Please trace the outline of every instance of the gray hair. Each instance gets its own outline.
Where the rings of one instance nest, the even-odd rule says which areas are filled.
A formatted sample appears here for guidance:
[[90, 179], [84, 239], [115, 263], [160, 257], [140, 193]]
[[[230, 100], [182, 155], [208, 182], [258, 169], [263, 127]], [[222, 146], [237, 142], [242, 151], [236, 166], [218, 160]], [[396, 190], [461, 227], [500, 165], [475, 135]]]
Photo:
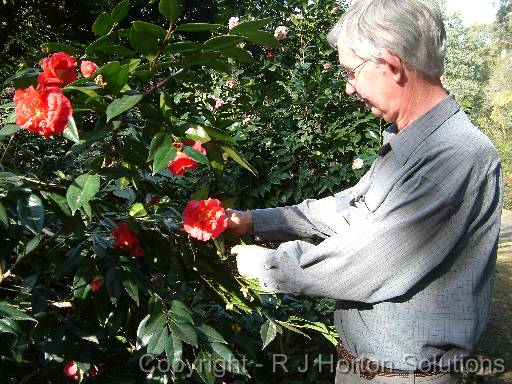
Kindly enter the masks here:
[[376, 61], [381, 58], [382, 53], [386, 51], [397, 55], [406, 63], [416, 70], [429, 76], [440, 78], [444, 71], [444, 63], [446, 43], [446, 34], [441, 11], [437, 0], [355, 0], [329, 33], [327, 37], [329, 44], [336, 48], [339, 40], [345, 48], [352, 50], [359, 57]]

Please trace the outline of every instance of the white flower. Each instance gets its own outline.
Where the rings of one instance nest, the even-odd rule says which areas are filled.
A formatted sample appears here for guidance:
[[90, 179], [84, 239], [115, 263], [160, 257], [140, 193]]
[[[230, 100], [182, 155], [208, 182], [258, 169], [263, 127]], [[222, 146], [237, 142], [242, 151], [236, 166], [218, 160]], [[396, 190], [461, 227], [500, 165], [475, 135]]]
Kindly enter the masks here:
[[327, 63], [323, 64], [323, 69], [322, 73], [325, 73], [329, 71], [332, 67], [330, 63]]
[[364, 161], [360, 158], [355, 158], [352, 165], [352, 170], [357, 170], [362, 169], [364, 165]]
[[239, 25], [240, 24], [239, 19], [239, 17], [232, 17], [229, 19], [228, 26], [230, 30]]
[[285, 26], [278, 26], [275, 30], [274, 36], [279, 40], [281, 41], [286, 39], [287, 35], [287, 27]]

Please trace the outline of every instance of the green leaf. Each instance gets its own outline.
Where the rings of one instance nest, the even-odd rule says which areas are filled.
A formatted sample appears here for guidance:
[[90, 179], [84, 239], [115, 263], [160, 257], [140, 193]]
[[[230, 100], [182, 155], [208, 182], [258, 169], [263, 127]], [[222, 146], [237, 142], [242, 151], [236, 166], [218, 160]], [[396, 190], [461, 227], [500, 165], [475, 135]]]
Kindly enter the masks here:
[[185, 133], [187, 137], [193, 140], [201, 143], [205, 143], [211, 140], [211, 139], [207, 132], [203, 126], [198, 125], [194, 127], [190, 127]]
[[199, 352], [194, 362], [194, 365], [198, 374], [205, 384], [215, 384], [215, 374], [214, 369], [215, 369], [213, 361], [210, 358], [205, 352]]
[[129, 40], [131, 47], [143, 55], [149, 60], [153, 60], [156, 56], [159, 50], [158, 37], [146, 32], [135, 29], [135, 25], [133, 25], [130, 31], [130, 35]]
[[175, 30], [176, 31], [187, 32], [205, 32], [217, 29], [223, 26], [224, 25], [219, 24], [199, 23], [189, 23], [185, 24], [182, 24], [178, 26]]
[[125, 274], [124, 278], [123, 279], [123, 285], [125, 289], [129, 296], [133, 299], [137, 306], [139, 306], [139, 291], [137, 283], [135, 281]]
[[225, 161], [223, 157], [223, 153], [221, 149], [217, 146], [213, 146], [209, 146], [206, 150], [207, 152], [207, 156], [210, 162], [212, 168], [216, 176], [216, 177], [220, 177], [221, 174], [224, 168], [224, 165]]
[[11, 319], [0, 319], [0, 333], [11, 333], [15, 335], [16, 335], [20, 332], [20, 328], [16, 322], [17, 321], [15, 321]]
[[205, 129], [207, 133], [208, 133], [210, 137], [218, 141], [221, 141], [232, 145], [236, 145], [237, 143], [236, 142], [230, 135], [223, 131], [219, 129], [210, 126], [206, 126]]
[[166, 326], [166, 320], [165, 316], [161, 313], [157, 313], [153, 315], [147, 315], [141, 322], [138, 327], [137, 332], [137, 340], [136, 344], [138, 350], [139, 349], [147, 345], [151, 336], [162, 329]]
[[264, 26], [268, 24], [273, 20], [269, 18], [266, 18], [268, 19], [264, 19], [251, 21], [241, 23], [233, 28], [229, 32], [231, 35], [236, 34], [242, 34], [248, 32], [253, 32], [257, 31]]
[[199, 337], [204, 340], [211, 342], [223, 343], [227, 344], [227, 343], [221, 334], [212, 327], [206, 324], [204, 324], [199, 327], [195, 328], [199, 331]]
[[226, 36], [218, 36], [208, 40], [204, 43], [203, 52], [216, 51], [235, 47], [243, 41], [244, 41], [244, 37], [236, 36], [224, 35]]
[[153, 140], [150, 147], [150, 152], [149, 157], [153, 159], [153, 163], [152, 170], [154, 175], [159, 172], [163, 169], [168, 166], [169, 162], [176, 157], [176, 150], [173, 145], [171, 137], [164, 133], [162, 134], [158, 134]]
[[170, 335], [164, 348], [166, 353], [167, 359], [171, 364], [174, 370], [182, 358], [182, 353], [183, 349], [182, 342], [179, 338], [174, 335]]
[[5, 208], [2, 202], [0, 200], [0, 221], [4, 223], [5, 225], [9, 225], [9, 219]]
[[202, 188], [194, 193], [190, 196], [190, 200], [204, 200], [208, 199], [209, 191], [209, 186], [207, 185]]
[[167, 345], [169, 337], [167, 327], [165, 327], [153, 334], [150, 338], [147, 345], [147, 353], [156, 355], [160, 355], [165, 349], [166, 344]]
[[247, 51], [241, 48], [237, 47], [233, 47], [233, 48], [223, 50], [222, 53], [225, 56], [234, 60], [245, 63], [253, 63], [256, 61], [255, 60], [251, 54]]
[[103, 36], [105, 35], [112, 29], [113, 25], [113, 21], [111, 15], [107, 12], [102, 12], [98, 17], [94, 23], [92, 27], [92, 30], [95, 35], [99, 36]]
[[21, 129], [17, 124], [6, 124], [0, 131], [0, 136], [8, 136], [13, 134]]
[[122, 272], [117, 266], [113, 268], [109, 269], [105, 277], [105, 284], [110, 298], [112, 303], [116, 304], [118, 300], [122, 293], [123, 284], [122, 286], [123, 279]]
[[224, 344], [220, 343], [210, 343], [208, 346], [212, 354], [213, 360], [225, 369], [231, 372], [241, 374], [247, 375], [247, 373], [243, 366], [235, 356], [233, 352]]
[[59, 208], [66, 216], [72, 216], [72, 213], [66, 198], [62, 195], [58, 193], [52, 192], [47, 195]]
[[66, 198], [73, 214], [80, 208], [90, 201], [99, 191], [100, 185], [100, 175], [95, 175], [85, 174], [76, 178], [73, 183], [68, 189], [66, 194]]
[[224, 146], [222, 146], [223, 150], [234, 160], [244, 168], [248, 170], [256, 176], [257, 175], [257, 171], [244, 159], [232, 148]]
[[136, 203], [132, 205], [129, 212], [129, 215], [133, 217], [142, 217], [147, 216], [147, 212], [143, 204], [141, 203]]
[[189, 146], [185, 146], [184, 145], [183, 150], [187, 156], [193, 160], [194, 160], [205, 165], [209, 166], [209, 162], [207, 157], [200, 152], [196, 150]]
[[178, 323], [186, 323], [193, 324], [192, 311], [182, 302], [178, 300], [172, 300], [172, 305], [169, 314], [172, 320]]
[[17, 201], [17, 213], [20, 220], [23, 225], [33, 233], [37, 235], [43, 230], [45, 214], [44, 210], [44, 206], [40, 197], [34, 194], [30, 194], [29, 196], [24, 196], [20, 197]]
[[7, 78], [3, 83], [5, 85], [9, 84], [9, 83], [18, 81], [19, 80], [25, 80], [26, 86], [27, 87], [29, 86], [31, 81], [36, 79], [35, 78], [40, 74], [40, 70], [37, 68], [26, 68], [19, 71], [15, 74]]
[[163, 91], [162, 91], [160, 95], [160, 109], [165, 120], [170, 121], [172, 117], [172, 100], [169, 95]]
[[221, 55], [216, 52], [206, 52], [192, 55], [186, 57], [177, 63], [176, 66], [181, 68], [186, 69], [196, 66], [204, 65], [219, 57]]
[[181, 14], [181, 6], [178, 0], [160, 0], [159, 7], [159, 12], [170, 21], [174, 23]]
[[20, 310], [16, 307], [4, 301], [0, 301], [0, 317], [8, 319], [25, 321], [23, 320], [33, 321], [37, 322], [38, 321], [26, 313]]
[[132, 25], [132, 26], [136, 31], [151, 35], [159, 38], [164, 37], [167, 33], [165, 29], [158, 25], [141, 21], [134, 21]]
[[65, 44], [50, 42], [48, 42], [43, 44], [42, 45], [43, 50], [47, 50], [49, 52], [64, 52], [68, 54], [73, 56], [81, 54], [81, 50], [77, 48]]
[[263, 31], [246, 31], [239, 33], [248, 39], [247, 40], [254, 44], [275, 47], [279, 45], [279, 41], [271, 33]]
[[111, 120], [115, 117], [131, 109], [142, 100], [143, 96], [141, 93], [136, 95], [125, 95], [119, 99], [115, 99], [107, 108], [107, 122]]
[[203, 47], [203, 43], [189, 42], [177, 42], [179, 43], [169, 44], [165, 49], [165, 54], [184, 53], [188, 53], [195, 52], [199, 50]]
[[274, 340], [278, 333], [282, 333], [281, 329], [280, 328], [276, 323], [269, 319], [262, 325], [262, 326], [260, 330], [261, 339], [263, 343], [263, 345], [262, 349], [264, 349]]
[[112, 20], [115, 24], [119, 24], [128, 14], [130, 9], [130, 5], [129, 0], [125, 0], [121, 2], [113, 9], [111, 16]]
[[86, 49], [86, 53], [87, 55], [91, 55], [101, 47], [102, 47], [112, 42], [112, 40], [118, 36], [118, 35], [115, 31], [107, 35], [99, 38], [89, 45]]
[[64, 130], [63, 134], [64, 138], [76, 143], [80, 141], [76, 124], [75, 120], [73, 116], [71, 116], [68, 122], [68, 127]]
[[197, 335], [195, 330], [193, 326], [187, 323], [183, 323], [172, 321], [171, 324], [171, 330], [174, 335], [183, 341], [197, 348]]

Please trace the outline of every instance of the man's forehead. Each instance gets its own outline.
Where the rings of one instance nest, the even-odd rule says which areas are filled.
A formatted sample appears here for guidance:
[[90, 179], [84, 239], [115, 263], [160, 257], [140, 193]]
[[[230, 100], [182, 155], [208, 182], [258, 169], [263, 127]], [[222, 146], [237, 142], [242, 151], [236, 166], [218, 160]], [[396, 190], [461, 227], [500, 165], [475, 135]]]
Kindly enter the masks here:
[[350, 68], [355, 63], [358, 61], [358, 58], [351, 49], [348, 48], [338, 42], [338, 53], [339, 61], [342, 66]]

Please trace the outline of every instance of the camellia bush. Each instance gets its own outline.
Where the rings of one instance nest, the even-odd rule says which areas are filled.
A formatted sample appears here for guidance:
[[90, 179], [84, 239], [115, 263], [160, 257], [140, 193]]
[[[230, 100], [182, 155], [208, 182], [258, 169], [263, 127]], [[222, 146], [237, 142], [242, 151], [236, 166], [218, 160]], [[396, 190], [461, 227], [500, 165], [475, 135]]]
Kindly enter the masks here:
[[[230, 245], [239, 241], [226, 234], [226, 209], [275, 205], [321, 195], [352, 183], [368, 167], [379, 139], [379, 126], [342, 95], [344, 85], [335, 78], [335, 63], [327, 61], [330, 54], [314, 31], [331, 23], [341, 10], [334, 2], [265, 5], [249, 2], [237, 12], [226, 6], [217, 23], [180, 22], [187, 18], [177, 0], [161, 0], [152, 4], [159, 16], [150, 22], [135, 19], [127, 29], [125, 21], [133, 10], [128, 0], [124, 0], [111, 9], [100, 13], [91, 29], [97, 40], [71, 44], [45, 43], [38, 66], [23, 69], [5, 80], [1, 103], [0, 192], [0, 367], [3, 383], [106, 382], [110, 383], [223, 382], [318, 382], [332, 378], [316, 367], [302, 372], [298, 368], [333, 350], [336, 335], [326, 316], [332, 316], [333, 302], [264, 293], [255, 281], [240, 278], [228, 254]], [[275, 371], [272, 364], [277, 353], [286, 355], [288, 370]], [[367, 130], [356, 133], [363, 124]]]

